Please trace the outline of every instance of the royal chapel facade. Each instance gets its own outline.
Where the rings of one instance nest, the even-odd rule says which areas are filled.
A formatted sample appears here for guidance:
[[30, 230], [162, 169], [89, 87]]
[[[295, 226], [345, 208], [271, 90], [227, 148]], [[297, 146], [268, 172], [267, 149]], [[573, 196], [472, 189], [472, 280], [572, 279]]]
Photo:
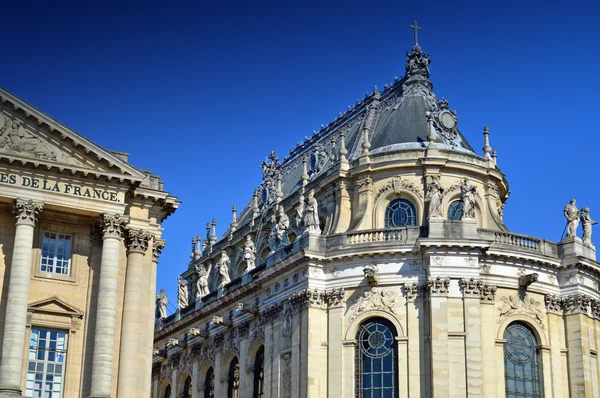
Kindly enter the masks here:
[[95, 397], [146, 397], [150, 395], [153, 344], [154, 310], [157, 260], [163, 246], [161, 222], [178, 208], [180, 202], [163, 189], [163, 183], [157, 176], [129, 165], [126, 153], [103, 149], [5, 90], [0, 89], [0, 279], [0, 397], [48, 397], [52, 398]]
[[558, 243], [513, 232], [502, 223], [509, 187], [487, 127], [483, 130], [483, 152], [475, 151], [459, 130], [457, 114], [446, 99], [435, 96], [430, 78], [429, 59], [415, 40], [402, 78], [373, 91], [292, 150], [282, 161], [274, 152], [262, 165], [263, 179], [248, 204], [238, 210], [234, 205], [230, 227], [218, 238], [214, 219], [192, 243], [191, 260], [178, 279], [177, 312], [167, 316], [164, 290], [157, 295], [152, 375], [152, 398], [259, 397], [491, 397], [600, 397], [600, 320], [599, 267], [591, 237], [593, 222], [588, 208], [578, 209], [575, 200], [555, 214], [568, 223], [567, 236]]

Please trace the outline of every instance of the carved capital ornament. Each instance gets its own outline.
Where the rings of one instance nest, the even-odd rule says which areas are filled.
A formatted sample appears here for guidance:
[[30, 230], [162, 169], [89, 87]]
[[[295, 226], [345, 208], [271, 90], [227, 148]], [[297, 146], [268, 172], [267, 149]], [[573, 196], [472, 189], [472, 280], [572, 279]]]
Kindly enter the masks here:
[[17, 225], [25, 225], [34, 226], [36, 222], [40, 212], [43, 208], [43, 203], [30, 200], [16, 199], [13, 208], [13, 212], [16, 217], [17, 221]]
[[122, 238], [124, 229], [127, 222], [127, 217], [119, 214], [105, 214], [99, 218], [99, 222], [102, 233], [103, 239], [112, 238], [118, 239]]
[[150, 239], [152, 238], [152, 235], [145, 231], [141, 230], [137, 230], [129, 229], [127, 232], [127, 237], [126, 242], [129, 252], [145, 253], [148, 248]]

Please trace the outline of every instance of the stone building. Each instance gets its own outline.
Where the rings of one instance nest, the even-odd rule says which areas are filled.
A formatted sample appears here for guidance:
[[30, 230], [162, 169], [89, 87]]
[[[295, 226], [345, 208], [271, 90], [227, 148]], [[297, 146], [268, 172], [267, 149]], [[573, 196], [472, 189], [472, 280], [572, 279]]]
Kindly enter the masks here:
[[[579, 212], [574, 203], [563, 212], [569, 221], [569, 234], [560, 243], [510, 232], [503, 222], [503, 210], [510, 190], [485, 127], [483, 153], [478, 155], [458, 129], [458, 116], [446, 100], [433, 94], [427, 57], [415, 39], [403, 78], [372, 92], [298, 146], [282, 162], [274, 152], [262, 165], [263, 179], [250, 202], [238, 213], [234, 206], [231, 225], [221, 238], [216, 237], [214, 221], [206, 227], [206, 237], [193, 238], [191, 260], [179, 279], [178, 311], [165, 318], [163, 293], [159, 296], [152, 373], [152, 397], [499, 397], [599, 397], [600, 314], [599, 267], [590, 237], [592, 224], [588, 211]], [[585, 224], [583, 240], [576, 236], [578, 220]]]
[[102, 148], [8, 92], [0, 88], [0, 286], [0, 397], [140, 397], [149, 395], [151, 372], [156, 263], [163, 244], [161, 222], [178, 208], [179, 202], [164, 189], [159, 177], [129, 164], [126, 153], [111, 151]]

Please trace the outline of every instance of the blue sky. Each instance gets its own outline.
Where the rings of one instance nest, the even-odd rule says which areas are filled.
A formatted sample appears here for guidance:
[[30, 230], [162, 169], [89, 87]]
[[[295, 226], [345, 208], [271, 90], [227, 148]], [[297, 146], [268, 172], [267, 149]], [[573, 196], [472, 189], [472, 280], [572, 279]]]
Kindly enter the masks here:
[[565, 224], [561, 211], [571, 197], [591, 209], [591, 218], [600, 219], [598, 175], [600, 64], [600, 7], [592, 2], [553, 5], [547, 2], [385, 2], [199, 2], [89, 2], [8, 2], [3, 5], [3, 54], [0, 64], [0, 85], [104, 147], [131, 153], [131, 164], [152, 171], [165, 179], [165, 188], [184, 201], [178, 212], [164, 223], [167, 245], [160, 260], [158, 282], [175, 301], [176, 277], [188, 265], [191, 236], [203, 231], [207, 220], [217, 218], [219, 236], [230, 223], [232, 205], [245, 206], [261, 179], [260, 162], [274, 149], [283, 157], [296, 143], [329, 121], [375, 85], [381, 87], [404, 73], [405, 51], [412, 46], [413, 32], [407, 27], [416, 19], [422, 28], [419, 42], [432, 59], [430, 67], [436, 95], [447, 98], [460, 119], [459, 127], [474, 148], [481, 153], [483, 125], [489, 124], [491, 144], [498, 152], [498, 163], [508, 179], [512, 193], [505, 208], [505, 222], [512, 231], [559, 241]]

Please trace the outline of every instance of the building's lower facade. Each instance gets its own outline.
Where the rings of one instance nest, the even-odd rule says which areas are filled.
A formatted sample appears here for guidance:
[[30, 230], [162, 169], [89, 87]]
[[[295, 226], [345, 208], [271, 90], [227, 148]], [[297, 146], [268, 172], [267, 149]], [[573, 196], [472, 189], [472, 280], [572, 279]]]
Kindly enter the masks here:
[[158, 177], [137, 169], [127, 163], [127, 154], [104, 150], [6, 91], [0, 91], [0, 281], [0, 397], [140, 397], [149, 395], [157, 259], [163, 244], [161, 222], [178, 207], [179, 202], [163, 190]]

